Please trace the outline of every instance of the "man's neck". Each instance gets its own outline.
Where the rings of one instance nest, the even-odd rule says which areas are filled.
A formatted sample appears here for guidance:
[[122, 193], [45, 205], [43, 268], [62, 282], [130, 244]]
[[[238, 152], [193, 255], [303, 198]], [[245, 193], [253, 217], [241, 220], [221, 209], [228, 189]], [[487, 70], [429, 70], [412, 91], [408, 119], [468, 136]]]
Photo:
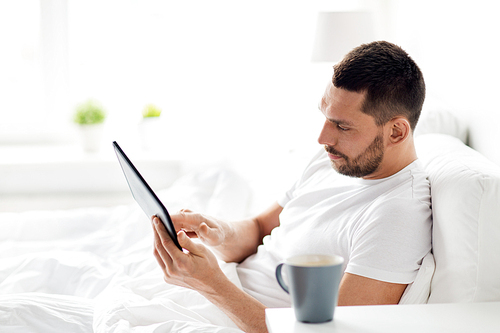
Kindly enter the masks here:
[[373, 173], [362, 178], [364, 179], [380, 179], [389, 177], [395, 174], [403, 169], [413, 162], [417, 159], [416, 151], [414, 145], [413, 138], [408, 138], [405, 142], [399, 145], [387, 148], [384, 154], [383, 159], [378, 169]]

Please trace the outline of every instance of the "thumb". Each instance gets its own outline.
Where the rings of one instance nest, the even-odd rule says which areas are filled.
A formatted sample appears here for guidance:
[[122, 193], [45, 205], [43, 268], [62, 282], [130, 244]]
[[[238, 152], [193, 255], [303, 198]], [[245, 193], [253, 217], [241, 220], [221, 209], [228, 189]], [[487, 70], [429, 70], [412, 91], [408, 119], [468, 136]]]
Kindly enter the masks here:
[[190, 239], [187, 235], [185, 231], [181, 230], [177, 234], [178, 241], [181, 247], [189, 252], [193, 254], [196, 254], [200, 252], [199, 244], [197, 244]]

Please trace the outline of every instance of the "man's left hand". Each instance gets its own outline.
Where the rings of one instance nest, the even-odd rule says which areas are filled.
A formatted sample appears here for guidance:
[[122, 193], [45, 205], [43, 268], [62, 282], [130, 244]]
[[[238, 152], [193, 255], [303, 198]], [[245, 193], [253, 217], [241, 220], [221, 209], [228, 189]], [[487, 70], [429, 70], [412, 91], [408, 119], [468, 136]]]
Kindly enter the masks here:
[[154, 233], [154, 255], [160, 266], [164, 274], [164, 280], [168, 283], [196, 290], [202, 292], [213, 292], [213, 289], [226, 278], [219, 266], [217, 260], [214, 254], [202, 244], [193, 242], [183, 230], [179, 231], [177, 235], [179, 244], [185, 251], [180, 251], [175, 245], [158, 218], [154, 217], [152, 221]]

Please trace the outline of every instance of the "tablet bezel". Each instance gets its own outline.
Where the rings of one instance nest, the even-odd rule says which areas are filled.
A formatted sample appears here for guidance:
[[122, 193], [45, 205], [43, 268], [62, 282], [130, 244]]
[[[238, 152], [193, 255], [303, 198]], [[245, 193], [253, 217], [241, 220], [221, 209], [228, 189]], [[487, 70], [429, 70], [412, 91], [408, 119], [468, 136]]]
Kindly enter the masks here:
[[[176, 246], [182, 251], [182, 248], [178, 242], [176, 232], [170, 216], [166, 208], [157, 196], [122, 149], [116, 141], [113, 141], [113, 146], [123, 173], [125, 177], [130, 190], [135, 200], [139, 205], [150, 220], [153, 216], [157, 216], [161, 221], [170, 237]], [[145, 192], [147, 195], [144, 201], [136, 197], [137, 192]], [[129, 177], [125, 169], [128, 168], [133, 176], [137, 182], [133, 182]], [[140, 184], [143, 191], [136, 189], [134, 184]]]

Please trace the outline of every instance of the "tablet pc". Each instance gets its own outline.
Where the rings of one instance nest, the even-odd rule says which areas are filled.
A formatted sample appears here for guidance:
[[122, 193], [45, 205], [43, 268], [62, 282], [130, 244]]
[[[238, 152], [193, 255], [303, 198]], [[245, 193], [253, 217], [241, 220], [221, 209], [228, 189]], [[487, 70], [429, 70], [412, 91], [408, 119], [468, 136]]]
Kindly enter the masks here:
[[151, 188], [121, 148], [115, 140], [113, 146], [119, 162], [126, 179], [131, 192], [135, 200], [150, 220], [152, 216], [157, 216], [162, 222], [175, 245], [182, 251], [182, 249], [178, 242], [175, 229], [169, 214], [167, 210]]

